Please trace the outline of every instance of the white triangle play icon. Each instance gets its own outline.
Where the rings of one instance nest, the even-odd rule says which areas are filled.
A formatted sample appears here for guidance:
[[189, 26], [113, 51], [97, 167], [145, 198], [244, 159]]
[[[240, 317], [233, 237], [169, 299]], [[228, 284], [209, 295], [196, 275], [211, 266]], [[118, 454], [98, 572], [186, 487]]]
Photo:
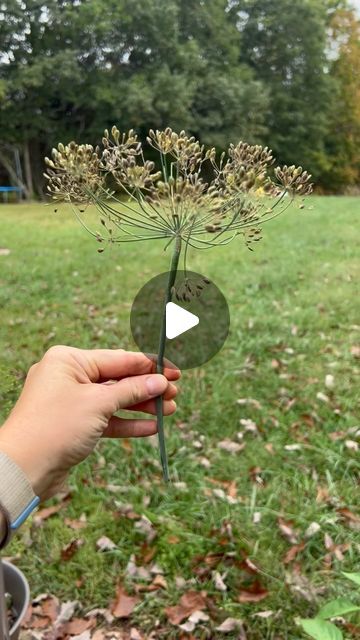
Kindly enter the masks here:
[[199, 324], [199, 317], [193, 314], [174, 303], [170, 302], [166, 304], [166, 338], [171, 340]]

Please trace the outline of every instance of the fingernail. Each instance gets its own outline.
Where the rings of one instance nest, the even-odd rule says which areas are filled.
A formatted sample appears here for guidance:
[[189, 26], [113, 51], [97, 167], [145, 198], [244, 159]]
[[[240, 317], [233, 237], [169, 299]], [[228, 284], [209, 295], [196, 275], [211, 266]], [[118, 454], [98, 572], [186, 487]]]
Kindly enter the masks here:
[[151, 396], [156, 396], [161, 394], [165, 391], [166, 385], [164, 376], [160, 374], [154, 374], [146, 378], [146, 384], [148, 391]]

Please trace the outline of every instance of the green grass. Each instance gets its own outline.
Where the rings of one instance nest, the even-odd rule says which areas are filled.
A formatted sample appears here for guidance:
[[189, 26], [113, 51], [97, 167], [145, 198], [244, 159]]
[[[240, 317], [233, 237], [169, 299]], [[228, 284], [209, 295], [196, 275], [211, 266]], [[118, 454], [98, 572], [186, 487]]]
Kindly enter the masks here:
[[[165, 487], [161, 481], [156, 449], [145, 441], [134, 441], [129, 452], [118, 441], [102, 442], [95, 453], [71, 474], [72, 497], [60, 511], [38, 528], [28, 521], [6, 552], [21, 555], [18, 564], [26, 573], [33, 593], [52, 592], [62, 599], [79, 599], [86, 609], [109, 604], [118, 581], [124, 579], [130, 591], [133, 581], [123, 575], [131, 554], [144, 555], [144, 537], [134, 526], [134, 521], [121, 515], [115, 501], [131, 503], [136, 512], [148, 516], [157, 531], [154, 561], [163, 568], [169, 589], [146, 594], [133, 616], [133, 624], [149, 632], [160, 619], [158, 638], [180, 638], [180, 630], [167, 623], [163, 608], [177, 603], [182, 592], [188, 588], [205, 589], [214, 600], [216, 623], [204, 623], [211, 630], [227, 616], [242, 618], [249, 640], [304, 638], [294, 618], [312, 616], [318, 608], [289, 586], [290, 576], [299, 573], [315, 588], [325, 589], [319, 603], [351, 591], [339, 572], [359, 569], [359, 532], [336, 511], [343, 506], [359, 514], [359, 454], [345, 446], [346, 437], [333, 441], [328, 434], [356, 427], [357, 390], [355, 378], [359, 368], [350, 347], [359, 343], [359, 269], [357, 261], [359, 198], [313, 198], [310, 210], [294, 210], [264, 229], [264, 239], [251, 254], [240, 241], [208, 253], [190, 254], [189, 267], [213, 278], [229, 300], [232, 330], [224, 349], [207, 365], [183, 374], [177, 414], [166, 422], [172, 478], [185, 483], [184, 488]], [[4, 418], [18, 394], [28, 368], [53, 343], [84, 347], [134, 348], [128, 327], [132, 299], [148, 278], [167, 269], [169, 256], [163, 254], [161, 244], [121, 245], [99, 256], [96, 243], [79, 228], [68, 212], [54, 214], [49, 206], [0, 206], [1, 246], [11, 249], [9, 256], [0, 256], [0, 342], [2, 357], [0, 380]], [[290, 546], [276, 524], [279, 516], [292, 521], [300, 542], [309, 524], [315, 520], [321, 527], [293, 562], [285, 566], [283, 559]], [[253, 580], [240, 563], [247, 556], [259, 567], [261, 584], [270, 592], [260, 603], [239, 604], [237, 593]], [[226, 574], [227, 593], [216, 591], [211, 575], [195, 576], [196, 556], [227, 552], [216, 570]], [[218, 440], [235, 439], [243, 418], [255, 420], [259, 434], [244, 433], [245, 449], [234, 456], [217, 448]], [[324, 533], [328, 533], [336, 544], [351, 543], [342, 562], [334, 558], [331, 569], [324, 566]], [[214, 481], [236, 481], [238, 502], [233, 505], [213, 495]], [[69, 562], [60, 561], [61, 548], [77, 535], [86, 541]], [[115, 552], [97, 553], [95, 540], [105, 534], [119, 545]], [[86, 512], [88, 526], [77, 533], [64, 524], [64, 517], [77, 518]], [[238, 405], [237, 398], [256, 398], [262, 408]], [[199, 629], [193, 633], [196, 638], [217, 638], [216, 632]], [[174, 582], [177, 575], [195, 582], [179, 590]], [[324, 385], [325, 374], [333, 374], [336, 384], [331, 392]], [[328, 489], [330, 500], [316, 501], [319, 486]], [[273, 609], [274, 615], [264, 620], [253, 613]], [[252, 468], [257, 467], [264, 484], [254, 483]], [[124, 492], [110, 492], [108, 482], [125, 488]], [[330, 396], [327, 404], [317, 398], [318, 391]], [[210, 461], [209, 469], [198, 463], [202, 455]], [[192, 442], [203, 440], [203, 450], [197, 451]], [[300, 443], [301, 449], [289, 451], [284, 446]], [[254, 513], [261, 513], [261, 521], [254, 525]], [[232, 536], [225, 534], [231, 524]], [[74, 583], [83, 577], [81, 587]]]

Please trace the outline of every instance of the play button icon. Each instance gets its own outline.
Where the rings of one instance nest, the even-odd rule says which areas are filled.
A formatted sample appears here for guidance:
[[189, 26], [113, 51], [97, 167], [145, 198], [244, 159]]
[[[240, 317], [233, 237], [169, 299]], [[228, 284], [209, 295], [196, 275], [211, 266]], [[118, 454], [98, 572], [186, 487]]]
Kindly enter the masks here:
[[166, 338], [171, 340], [191, 329], [199, 324], [199, 317], [176, 304], [170, 301], [166, 306]]
[[138, 292], [132, 305], [130, 320], [132, 336], [138, 348], [144, 353], [158, 354], [159, 340], [165, 318], [165, 357], [182, 369], [191, 369], [206, 363], [218, 353], [224, 344], [229, 333], [230, 319], [228, 306], [225, 297], [219, 288], [209, 277], [196, 272], [178, 270], [169, 301], [168, 296], [169, 272], [162, 273], [149, 280]]

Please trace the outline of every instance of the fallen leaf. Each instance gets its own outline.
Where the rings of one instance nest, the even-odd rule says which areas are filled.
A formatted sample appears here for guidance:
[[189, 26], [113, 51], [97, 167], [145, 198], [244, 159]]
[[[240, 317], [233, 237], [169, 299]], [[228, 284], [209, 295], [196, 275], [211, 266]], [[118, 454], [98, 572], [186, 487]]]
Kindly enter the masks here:
[[270, 610], [265, 610], [267, 611], [262, 611], [254, 613], [253, 616], [254, 617], [258, 617], [264, 619], [266, 619], [270, 617], [274, 614], [274, 611]]
[[47, 519], [58, 512], [62, 507], [62, 504], [59, 504], [41, 509], [36, 512], [33, 517], [34, 524], [37, 526], [41, 526], [42, 523]]
[[283, 560], [284, 564], [288, 564], [294, 560], [300, 552], [304, 549], [306, 543], [302, 542], [293, 546], [289, 549], [285, 555]]
[[48, 616], [50, 618], [51, 622], [55, 622], [58, 616], [59, 612], [59, 601], [57, 597], [53, 596], [49, 596], [49, 598], [45, 599], [41, 604], [42, 615]]
[[140, 600], [138, 596], [131, 596], [126, 593], [122, 585], [119, 585], [117, 589], [116, 598], [113, 604], [111, 609], [111, 613], [117, 618], [128, 618], [132, 613], [134, 609]]
[[287, 451], [297, 451], [302, 449], [301, 444], [295, 443], [293, 444], [285, 445], [284, 448]]
[[65, 525], [73, 529], [74, 530], [79, 530], [87, 526], [86, 518], [85, 514], [78, 519], [64, 518], [64, 521]]
[[296, 544], [298, 543], [298, 539], [296, 534], [294, 530], [292, 521], [287, 521], [280, 517], [278, 519], [278, 525], [283, 536], [292, 544]]
[[71, 640], [91, 640], [91, 634], [89, 630], [86, 630], [84, 631], [78, 635], [76, 635], [72, 636]]
[[325, 377], [325, 386], [329, 389], [333, 389], [335, 385], [335, 380], [333, 375], [329, 374], [328, 373]]
[[114, 621], [114, 617], [110, 612], [108, 609], [102, 608], [94, 608], [86, 613], [84, 617], [94, 618], [98, 616], [99, 616], [103, 617], [108, 624], [110, 624]]
[[84, 544], [84, 540], [82, 539], [75, 539], [71, 541], [61, 550], [61, 553], [60, 555], [62, 560], [65, 561], [69, 561], [74, 555], [80, 547]]
[[350, 509], [346, 508], [338, 508], [337, 511], [348, 524], [350, 528], [354, 529], [355, 530], [360, 530], [360, 516], [352, 512]]
[[241, 589], [237, 598], [240, 603], [254, 603], [259, 602], [267, 597], [269, 593], [266, 589], [262, 587], [260, 583], [256, 580], [249, 588], [245, 589]]
[[152, 586], [159, 588], [167, 589], [168, 587], [166, 579], [161, 574], [157, 574], [159, 575], [156, 575], [152, 583]]
[[220, 626], [216, 627], [216, 630], [222, 633], [229, 633], [238, 629], [242, 626], [242, 621], [239, 619], [232, 618], [228, 617], [224, 621]]
[[359, 449], [359, 445], [356, 441], [350, 440], [346, 440], [345, 443], [346, 448], [348, 448], [349, 450], [356, 451], [356, 453]]
[[195, 610], [202, 610], [206, 608], [206, 596], [203, 592], [193, 591], [189, 591], [183, 594], [178, 605], [166, 607], [165, 612], [170, 622], [175, 625], [179, 625], [184, 620], [190, 616]]
[[213, 580], [215, 588], [219, 591], [223, 592], [227, 591], [227, 587], [223, 579], [223, 578], [219, 572], [214, 572]]
[[308, 578], [297, 571], [293, 571], [293, 572], [286, 575], [286, 582], [289, 586], [291, 592], [300, 597], [311, 603], [317, 603], [318, 597], [326, 592], [326, 586], [316, 587], [312, 584]]
[[317, 522], [312, 522], [308, 527], [305, 532], [305, 538], [310, 538], [320, 531], [321, 527], [320, 526]]
[[65, 633], [72, 635], [76, 635], [81, 634], [88, 629], [93, 628], [96, 624], [96, 620], [94, 619], [74, 618], [73, 620], [69, 621], [64, 625], [63, 629]]
[[221, 449], [226, 451], [230, 453], [238, 453], [244, 449], [245, 447], [245, 443], [239, 444], [241, 443], [234, 442], [228, 439], [225, 439], [225, 440], [218, 442], [217, 446]]
[[10, 255], [11, 252], [10, 249], [6, 248], [0, 248], [0, 256], [6, 256]]
[[59, 626], [70, 620], [73, 616], [76, 609], [78, 605], [78, 601], [67, 601], [61, 604], [61, 605], [59, 614], [55, 622], [55, 626]]
[[190, 615], [189, 620], [189, 621], [194, 623], [195, 625], [199, 623], [200, 622], [204, 622], [209, 621], [210, 618], [209, 615], [204, 612], [200, 610], [196, 610]]
[[96, 542], [96, 546], [99, 551], [105, 551], [112, 550], [117, 548], [117, 546], [109, 537], [105, 536], [101, 536]]
[[327, 403], [331, 402], [330, 401], [329, 397], [325, 394], [321, 392], [319, 392], [316, 394], [316, 398], [322, 402]]
[[153, 526], [153, 525], [149, 519], [144, 515], [142, 515], [140, 519], [134, 525], [137, 530], [146, 536], [148, 544], [149, 543], [151, 543], [157, 535], [157, 533]]
[[350, 351], [351, 355], [356, 358], [360, 358], [360, 346], [358, 345], [353, 345], [352, 347], [351, 345]]

